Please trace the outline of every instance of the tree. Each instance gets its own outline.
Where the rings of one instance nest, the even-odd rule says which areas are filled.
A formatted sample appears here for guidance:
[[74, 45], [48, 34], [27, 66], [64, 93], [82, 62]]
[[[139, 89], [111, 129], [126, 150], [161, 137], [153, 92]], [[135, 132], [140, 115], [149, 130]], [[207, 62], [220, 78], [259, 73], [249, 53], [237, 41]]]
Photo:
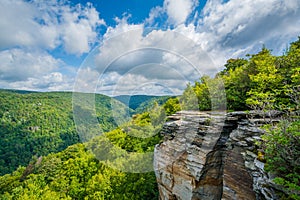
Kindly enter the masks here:
[[179, 99], [177, 98], [170, 98], [163, 106], [163, 107], [165, 110], [166, 115], [168, 115], [168, 116], [173, 114], [176, 113], [176, 112], [181, 110], [181, 106], [179, 102]]
[[184, 90], [183, 94], [180, 99], [180, 103], [181, 103], [183, 111], [184, 110], [198, 110], [199, 108], [199, 104], [197, 96], [194, 90], [194, 87], [189, 83], [188, 83], [185, 90]]
[[247, 98], [247, 92], [250, 90], [251, 86], [251, 81], [249, 75], [249, 68], [248, 61], [244, 59], [229, 59], [225, 65], [226, 68], [217, 76], [220, 76], [224, 81], [226, 94], [227, 104], [227, 108], [230, 110], [243, 110], [247, 109], [246, 102], [245, 102]]
[[276, 61], [276, 57], [271, 55], [270, 51], [264, 47], [258, 54], [254, 55], [250, 58], [250, 62], [249, 64], [251, 68], [255, 69], [256, 73], [249, 75], [251, 81], [253, 85], [251, 89], [246, 94], [250, 96], [246, 100], [247, 105], [253, 109], [260, 110], [266, 113], [271, 110], [275, 109], [276, 97], [280, 93], [282, 86], [282, 80], [283, 80], [282, 76], [278, 73], [278, 69], [275, 63]]
[[[287, 120], [282, 120], [276, 127], [272, 126], [268, 126], [266, 129], [266, 133], [262, 136], [264, 142], [262, 145], [265, 153], [266, 163], [266, 170], [270, 171], [276, 175], [275, 182], [276, 183], [283, 186], [285, 189], [285, 191], [291, 199], [300, 199], [300, 147], [299, 143], [300, 139], [300, 120], [293, 122]], [[285, 194], [282, 198], [286, 199]]]

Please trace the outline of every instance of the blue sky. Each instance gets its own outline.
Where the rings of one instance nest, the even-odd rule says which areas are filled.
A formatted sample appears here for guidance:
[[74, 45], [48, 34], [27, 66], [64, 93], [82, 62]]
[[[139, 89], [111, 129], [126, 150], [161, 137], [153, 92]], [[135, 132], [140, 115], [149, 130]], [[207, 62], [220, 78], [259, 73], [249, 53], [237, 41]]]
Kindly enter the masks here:
[[0, 88], [5, 88], [44, 91], [67, 91], [78, 90], [88, 92], [97, 92], [109, 95], [130, 94], [180, 94], [187, 83], [195, 80], [204, 74], [212, 75], [222, 68], [227, 59], [258, 52], [264, 44], [277, 55], [281, 55], [291, 41], [296, 40], [300, 32], [300, 0], [204, 0], [95, 0], [88, 1], [44, 0], [1, 0], [0, 5]]

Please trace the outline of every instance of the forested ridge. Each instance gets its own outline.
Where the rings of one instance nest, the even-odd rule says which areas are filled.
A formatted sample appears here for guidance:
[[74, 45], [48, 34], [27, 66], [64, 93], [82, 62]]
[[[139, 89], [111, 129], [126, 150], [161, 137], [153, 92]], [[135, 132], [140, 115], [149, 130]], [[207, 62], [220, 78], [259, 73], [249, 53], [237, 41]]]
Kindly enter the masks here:
[[[263, 143], [259, 144], [261, 150], [258, 153], [258, 158], [266, 164], [266, 169], [276, 176], [275, 182], [287, 191], [279, 195], [283, 199], [299, 199], [300, 183], [300, 124], [299, 120], [300, 74], [300, 36], [297, 41], [293, 42], [282, 56], [274, 56], [269, 49], [263, 47], [261, 51], [253, 55], [248, 55], [244, 58], [229, 59], [221, 72], [217, 73], [215, 77], [204, 76], [193, 84], [189, 84], [181, 97], [171, 98], [161, 106], [155, 102], [151, 108], [147, 108], [144, 112], [133, 116], [132, 120], [109, 132], [84, 144], [75, 144], [58, 153], [52, 153], [41, 158], [33, 157], [28, 165], [29, 160], [12, 173], [0, 177], [0, 199], [7, 199], [151, 199], [157, 199], [158, 192], [154, 172], [146, 173], [125, 173], [109, 167], [97, 159], [94, 154], [88, 150], [92, 147], [97, 149], [107, 138], [115, 145], [129, 152], [151, 152], [156, 144], [160, 142], [161, 138], [159, 131], [166, 117], [180, 110], [203, 110], [222, 109], [217, 107], [212, 108], [212, 98], [224, 87], [226, 95], [219, 97], [218, 101], [226, 102], [228, 111], [239, 110], [257, 110], [267, 115], [273, 110], [279, 111], [282, 116], [281, 122], [274, 124], [267, 124], [264, 128]], [[7, 114], [10, 103], [3, 104], [1, 99], [1, 118], [6, 120], [6, 131], [3, 135], [9, 139], [1, 139], [2, 143], [11, 142], [15, 145], [24, 144], [26, 147], [25, 141], [15, 142], [10, 138], [15, 133], [20, 134], [24, 132], [25, 139], [37, 133], [27, 128], [36, 125], [31, 123], [22, 131], [15, 131], [20, 122], [16, 122], [12, 116]], [[58, 109], [52, 112], [61, 112], [62, 118], [68, 118], [70, 113], [67, 104], [62, 111]], [[31, 110], [39, 109], [38, 102], [32, 104]], [[146, 138], [135, 137], [131, 135], [138, 136], [142, 135], [155, 136]], [[3, 93], [3, 102], [7, 102], [7, 93]], [[62, 124], [57, 124], [62, 129], [69, 127]], [[36, 120], [46, 118], [42, 113]], [[8, 143], [6, 148], [16, 148]], [[13, 94], [10, 101], [16, 101]], [[120, 160], [120, 165], [124, 164], [125, 160]], [[65, 143], [62, 149], [71, 143]], [[35, 101], [41, 101], [38, 97]], [[223, 84], [219, 85], [220, 79]], [[113, 125], [107, 129], [112, 129]], [[41, 127], [37, 130], [41, 132]]]
[[[0, 90], [0, 133], [1, 137], [0, 154], [0, 174], [2, 175], [14, 171], [19, 165], [26, 166], [34, 155], [37, 156], [47, 155], [51, 152], [58, 152], [73, 144], [79, 143], [80, 139], [75, 129], [72, 107], [72, 93], [68, 92], [48, 92], [42, 93], [23, 91]], [[105, 131], [112, 130], [117, 127], [110, 108], [112, 99], [103, 95], [95, 95], [97, 119], [102, 122], [100, 127]], [[120, 103], [113, 104], [119, 107], [120, 111], [120, 115], [125, 115], [126, 107]]]
[[120, 101], [126, 105], [130, 108], [136, 113], [141, 113], [141, 111], [145, 110], [155, 102], [160, 103], [158, 104], [162, 104], [171, 96], [159, 96], [141, 95], [131, 95], [133, 96], [127, 95], [123, 95], [119, 96], [115, 96], [114, 98]]
[[[158, 199], [158, 191], [154, 172], [140, 173], [124, 173], [117, 169], [110, 168], [105, 162], [107, 158], [99, 159], [99, 156], [104, 157], [110, 155], [109, 159], [119, 156], [120, 150], [114, 148], [104, 147], [107, 143], [107, 139], [114, 145], [129, 152], [153, 152], [154, 146], [161, 141], [161, 136], [156, 133], [160, 130], [165, 118], [164, 110], [156, 104], [147, 112], [135, 115], [132, 120], [124, 124], [118, 128], [95, 138], [90, 141], [83, 144], [76, 144], [71, 146], [59, 153], [52, 153], [43, 157], [33, 157], [27, 167], [23, 166], [18, 168], [15, 172], [0, 177], [0, 198], [3, 199]], [[131, 165], [133, 160], [121, 159], [117, 161], [118, 166], [125, 165]], [[147, 136], [146, 140], [140, 137]], [[155, 135], [152, 137], [147, 137], [150, 135]]]

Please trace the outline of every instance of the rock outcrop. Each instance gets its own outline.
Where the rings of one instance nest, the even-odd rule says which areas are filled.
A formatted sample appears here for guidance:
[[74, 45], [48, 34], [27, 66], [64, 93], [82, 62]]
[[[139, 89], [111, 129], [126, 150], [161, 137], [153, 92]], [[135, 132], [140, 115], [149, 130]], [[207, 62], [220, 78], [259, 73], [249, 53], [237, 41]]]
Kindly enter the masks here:
[[[185, 111], [181, 111], [176, 114], [171, 116], [161, 132], [164, 136], [164, 141], [160, 144], [156, 146], [154, 156], [154, 164], [161, 200], [173, 200], [177, 199], [188, 200], [196, 199], [213, 200], [222, 199], [226, 200], [237, 199], [277, 199], [272, 182], [267, 174], [264, 170], [264, 164], [257, 159], [257, 150], [256, 141], [261, 141], [260, 137], [263, 133], [258, 124], [263, 124], [266, 119], [262, 119], [260, 115], [256, 113], [235, 112], [226, 114], [225, 113]], [[272, 117], [268, 120], [277, 120]]]

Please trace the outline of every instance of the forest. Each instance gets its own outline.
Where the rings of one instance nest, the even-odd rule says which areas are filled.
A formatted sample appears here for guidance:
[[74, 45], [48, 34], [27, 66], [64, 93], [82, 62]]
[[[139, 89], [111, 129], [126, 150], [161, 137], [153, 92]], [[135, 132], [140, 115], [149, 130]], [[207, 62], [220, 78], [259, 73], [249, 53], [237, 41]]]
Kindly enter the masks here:
[[[299, 199], [300, 185], [300, 112], [299, 108], [300, 94], [300, 36], [297, 41], [291, 43], [283, 55], [279, 56], [272, 55], [272, 51], [264, 47], [257, 53], [240, 58], [229, 59], [222, 70], [213, 77], [205, 76], [201, 77], [194, 84], [188, 84], [182, 95], [178, 97], [171, 97], [164, 101], [154, 102], [135, 113], [130, 120], [119, 126], [115, 123], [110, 111], [110, 98], [99, 94], [96, 99], [97, 118], [103, 125], [104, 134], [85, 143], [81, 143], [75, 130], [72, 113], [71, 93], [20, 93], [13, 91], [2, 90], [0, 93], [1, 149], [0, 169], [1, 173], [0, 182], [0, 199], [158, 199], [158, 190], [154, 172], [140, 173], [127, 173], [111, 167], [104, 162], [97, 158], [103, 148], [98, 148], [108, 140], [116, 146], [129, 152], [151, 152], [162, 139], [159, 132], [167, 116], [181, 110], [198, 110], [202, 111], [224, 109], [224, 101], [228, 111], [243, 111], [257, 110], [262, 112], [266, 115], [271, 111], [276, 110], [282, 113], [282, 120], [277, 124], [266, 124], [264, 128], [263, 143], [259, 144], [263, 155], [259, 155], [262, 161], [266, 163], [266, 169], [276, 175], [275, 183], [283, 187], [287, 192], [280, 194], [282, 199]], [[128, 164], [126, 158], [117, 161], [120, 166]], [[111, 155], [119, 155], [114, 149], [107, 148]], [[226, 95], [218, 96], [217, 92], [224, 89]], [[120, 110], [126, 112], [125, 106], [119, 102]], [[143, 135], [151, 137], [134, 137]], [[96, 155], [92, 152], [101, 151]], [[215, 104], [211, 101], [221, 101]]]
[[[3, 175], [11, 172], [17, 169], [20, 165], [24, 166], [28, 164], [33, 155], [43, 156], [53, 152], [59, 152], [71, 145], [81, 141], [75, 129], [72, 107], [72, 93], [68, 92], [49, 92], [43, 93], [20, 91], [4, 90], [0, 90], [0, 118], [1, 122], [0, 127], [1, 142], [0, 149], [0, 174]], [[111, 101], [115, 101], [114, 105], [119, 111], [120, 116], [126, 115], [126, 106], [104, 95], [95, 95], [97, 118], [101, 124], [101, 128], [106, 132], [115, 129], [117, 125], [114, 120], [111, 110]]]

